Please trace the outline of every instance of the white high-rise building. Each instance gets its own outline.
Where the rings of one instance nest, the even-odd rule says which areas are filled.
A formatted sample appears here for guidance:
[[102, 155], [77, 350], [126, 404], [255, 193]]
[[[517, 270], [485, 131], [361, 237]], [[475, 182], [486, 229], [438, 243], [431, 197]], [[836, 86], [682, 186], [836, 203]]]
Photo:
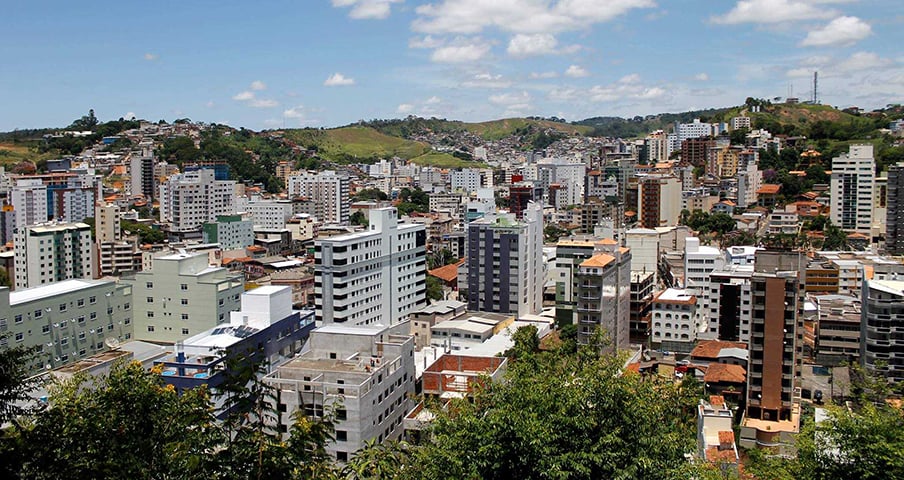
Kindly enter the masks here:
[[466, 169], [455, 170], [450, 173], [450, 181], [452, 191], [460, 191], [466, 193], [470, 193], [475, 191], [482, 186], [481, 181], [481, 173], [479, 169], [469, 168], [464, 168]]
[[[534, 185], [542, 187], [545, 192], [550, 192], [549, 202], [555, 206], [562, 207], [583, 204], [586, 169], [586, 165], [573, 160], [555, 159], [544, 159], [536, 164], [537, 170], [537, 180]], [[558, 188], [552, 188], [555, 184]]]
[[111, 202], [106, 204], [99, 204], [95, 206], [95, 236], [98, 243], [121, 241], [121, 215], [119, 206]]
[[286, 226], [286, 222], [293, 217], [293, 206], [292, 201], [278, 200], [276, 201], [253, 201], [248, 203], [245, 209], [246, 213], [250, 214], [253, 225], [264, 229], [273, 230], [283, 230]]
[[513, 214], [502, 214], [490, 213], [468, 224], [467, 264], [468, 268], [468, 306], [469, 310], [508, 313], [522, 315], [538, 313], [542, 308], [542, 297], [547, 268], [542, 256], [543, 238], [543, 221], [542, 210], [538, 204], [530, 202], [520, 222]]
[[196, 171], [172, 176], [160, 186], [160, 213], [161, 221], [171, 224], [170, 230], [174, 232], [189, 232], [198, 231], [203, 223], [215, 221], [217, 216], [235, 214], [235, 181], [228, 181], [216, 180], [214, 171], [209, 169], [202, 169]]
[[315, 241], [315, 296], [316, 318], [325, 324], [340, 323], [351, 325], [394, 325], [407, 320], [410, 314], [426, 306], [426, 232], [423, 224], [399, 224], [397, 209], [390, 207], [369, 210], [369, 230]]
[[46, 223], [17, 228], [14, 244], [15, 258], [15, 285], [17, 289], [33, 287], [69, 279], [90, 279], [93, 275], [92, 239], [90, 226], [83, 223]]
[[702, 122], [698, 119], [694, 119], [692, 123], [676, 123], [675, 132], [677, 134], [679, 145], [686, 140], [713, 135], [713, 124]]
[[761, 188], [763, 183], [762, 176], [762, 172], [758, 170], [758, 152], [754, 150], [746, 150], [739, 153], [739, 166], [737, 175], [738, 185], [737, 203], [740, 208], [748, 208], [755, 205], [758, 199], [757, 191]]
[[698, 332], [705, 332], [709, 326], [709, 318], [711, 311], [710, 298], [707, 294], [710, 290], [711, 273], [715, 270], [722, 270], [726, 264], [725, 255], [719, 248], [701, 245], [698, 237], [687, 237], [685, 245], [685, 289], [691, 294], [697, 296], [698, 300], [702, 300], [697, 309], [697, 316], [696, 321]]
[[834, 225], [838, 226], [844, 230], [870, 235], [873, 219], [875, 179], [875, 162], [872, 145], [851, 145], [848, 153], [833, 158], [830, 186], [830, 219]]
[[344, 224], [348, 223], [350, 214], [349, 209], [349, 177], [344, 174], [339, 174], [334, 171], [323, 171], [314, 173], [306, 172], [288, 177], [287, 188], [289, 196], [308, 198], [314, 202], [315, 208], [314, 216], [323, 223], [333, 223]]
[[10, 191], [11, 203], [14, 209], [15, 215], [15, 225], [19, 228], [40, 223], [45, 223], [48, 219], [47, 189], [42, 180], [38, 179], [19, 179]]
[[69, 179], [65, 188], [51, 190], [51, 197], [52, 212], [49, 213], [55, 220], [63, 222], [79, 222], [94, 215], [94, 206], [101, 197], [101, 183], [95, 175], [83, 174]]

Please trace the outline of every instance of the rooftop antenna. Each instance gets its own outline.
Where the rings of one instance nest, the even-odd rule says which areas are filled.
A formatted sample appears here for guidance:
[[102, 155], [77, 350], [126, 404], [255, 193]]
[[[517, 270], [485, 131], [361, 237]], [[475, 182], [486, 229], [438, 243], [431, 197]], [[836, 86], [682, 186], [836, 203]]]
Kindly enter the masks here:
[[812, 103], [817, 105], [818, 101], [818, 71], [814, 71], [813, 82], [813, 96]]

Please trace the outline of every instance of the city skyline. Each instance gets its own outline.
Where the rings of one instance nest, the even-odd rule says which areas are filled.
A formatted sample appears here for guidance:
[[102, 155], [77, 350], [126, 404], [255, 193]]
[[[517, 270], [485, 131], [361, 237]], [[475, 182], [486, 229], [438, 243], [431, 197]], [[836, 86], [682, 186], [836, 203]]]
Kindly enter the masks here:
[[792, 95], [806, 101], [812, 95], [812, 72], [819, 71], [819, 98], [827, 105], [875, 108], [904, 99], [904, 59], [896, 49], [904, 38], [900, 32], [904, 17], [893, 1], [793, 0], [744, 0], [731, 3], [694, 1], [681, 6], [649, 0], [592, 1], [588, 0], [455, 0], [334, 0], [313, 2], [267, 2], [259, 5], [139, 4], [101, 3], [86, 11], [83, 5], [58, 2], [19, 5], [5, 13], [0, 36], [5, 75], [0, 76], [0, 101], [5, 107], [0, 132], [18, 128], [63, 127], [93, 107], [101, 121], [133, 116], [149, 120], [184, 118], [256, 129], [343, 125], [362, 119], [419, 116], [478, 121], [517, 116], [557, 116], [573, 120], [596, 116], [629, 116], [738, 105], [748, 96], [769, 98]]

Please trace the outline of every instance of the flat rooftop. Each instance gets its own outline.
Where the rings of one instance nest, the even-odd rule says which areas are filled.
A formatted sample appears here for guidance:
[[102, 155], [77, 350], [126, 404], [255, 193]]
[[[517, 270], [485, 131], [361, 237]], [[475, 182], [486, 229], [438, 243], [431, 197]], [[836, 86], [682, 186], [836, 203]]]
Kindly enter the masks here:
[[9, 298], [11, 306], [27, 303], [37, 300], [78, 291], [91, 288], [114, 283], [110, 281], [98, 280], [71, 279], [35, 287], [12, 291]]

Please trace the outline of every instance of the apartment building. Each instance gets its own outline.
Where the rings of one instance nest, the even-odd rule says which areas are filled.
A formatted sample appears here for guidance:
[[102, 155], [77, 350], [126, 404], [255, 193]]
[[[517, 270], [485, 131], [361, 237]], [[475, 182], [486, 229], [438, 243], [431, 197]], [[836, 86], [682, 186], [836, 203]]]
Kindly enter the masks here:
[[280, 230], [286, 228], [286, 222], [293, 217], [294, 211], [293, 202], [285, 200], [272, 200], [270, 201], [253, 201], [249, 203], [246, 208], [246, 213], [250, 215], [252, 222], [255, 228], [259, 228], [273, 230]]
[[505, 313], [514, 313], [518, 315], [535, 314], [542, 310], [543, 283], [547, 274], [542, 255], [543, 235], [543, 220], [540, 205], [530, 202], [520, 222], [513, 214], [489, 213], [483, 217], [468, 224], [467, 276], [467, 300], [469, 310]]
[[610, 253], [599, 253], [580, 263], [575, 271], [574, 280], [576, 295], [576, 323], [578, 327], [578, 342], [588, 344], [599, 328], [608, 336], [611, 343], [606, 349], [615, 350], [628, 348], [630, 340], [631, 265], [631, 255], [627, 248], [621, 247]]
[[889, 166], [887, 178], [886, 229], [886, 252], [891, 255], [900, 255], [904, 254], [904, 163], [897, 163], [899, 164]]
[[46, 223], [49, 217], [48, 212], [47, 187], [41, 179], [17, 179], [15, 185], [10, 188], [9, 196], [15, 217], [15, 225], [19, 228], [40, 223]]
[[697, 337], [696, 323], [697, 311], [697, 297], [688, 291], [683, 289], [670, 288], [658, 293], [654, 298], [651, 307], [652, 316], [652, 344], [665, 350], [689, 353], [692, 349]]
[[122, 282], [131, 286], [134, 300], [135, 339], [161, 343], [174, 343], [228, 321], [230, 312], [239, 310], [241, 294], [244, 290], [243, 274], [230, 273], [226, 268], [210, 266], [208, 253], [175, 253], [154, 258], [150, 267], [142, 271], [123, 275]]
[[754, 269], [753, 264], [745, 265], [737, 265], [731, 264], [712, 271], [709, 278], [709, 284], [705, 294], [707, 309], [703, 314], [708, 324], [706, 332], [701, 334], [699, 338], [735, 342], [749, 342], [750, 336], [752, 309], [752, 295], [750, 282]]
[[861, 325], [862, 315], [860, 298], [849, 295], [814, 295], [809, 297], [816, 306], [818, 318], [815, 334], [815, 354], [816, 360], [820, 365], [837, 366], [845, 363], [850, 364], [858, 363], [859, 359], [861, 340]]
[[36, 348], [36, 355], [29, 361], [28, 369], [32, 374], [59, 367], [109, 349], [109, 345], [128, 340], [133, 336], [131, 287], [110, 281], [73, 279], [31, 288], [18, 289], [12, 292], [4, 287], [0, 287], [0, 334], [8, 335], [0, 340], [0, 349], [22, 346]]
[[577, 302], [577, 293], [574, 280], [579, 265], [593, 256], [595, 251], [595, 245], [593, 241], [585, 240], [566, 240], [562, 239], [556, 245], [555, 262], [549, 273], [556, 285], [556, 315], [558, 324], [575, 324], [575, 310]]
[[653, 272], [649, 272], [631, 271], [631, 291], [629, 327], [630, 342], [637, 344], [647, 344], [651, 334], [652, 312], [652, 303], [654, 296], [654, 276]]
[[202, 225], [203, 243], [218, 243], [222, 249], [227, 250], [241, 249], [253, 245], [255, 237], [253, 228], [252, 221], [244, 218], [240, 215], [219, 215], [214, 222], [207, 222]]
[[288, 177], [287, 190], [290, 197], [305, 197], [311, 200], [314, 205], [313, 215], [323, 223], [347, 224], [349, 219], [349, 177], [345, 174], [341, 174], [334, 171], [324, 171], [320, 172], [304, 172]]
[[884, 376], [894, 382], [904, 381], [904, 341], [897, 332], [904, 321], [904, 281], [896, 280], [868, 280], [863, 289], [860, 354], [861, 364], [871, 374]]
[[160, 216], [161, 222], [167, 223], [171, 232], [180, 233], [197, 232], [205, 222], [215, 221], [217, 216], [236, 214], [235, 181], [215, 180], [215, 171], [208, 169], [201, 169], [196, 171], [172, 176], [160, 186]]
[[424, 224], [399, 224], [397, 209], [390, 207], [369, 210], [369, 229], [363, 232], [341, 235], [315, 241], [315, 300], [317, 319], [325, 324], [342, 323], [353, 325], [393, 325], [406, 321], [410, 314], [421, 309], [426, 303], [426, 232]]
[[805, 260], [800, 253], [761, 251], [756, 254], [755, 270], [751, 278], [752, 311], [746, 407], [741, 426], [741, 447], [767, 447], [779, 454], [789, 454], [793, 446], [793, 438], [800, 430], [800, 404], [796, 391], [800, 377], [803, 345], [803, 297], [804, 287], [801, 275]]
[[832, 160], [832, 171], [830, 183], [830, 218], [833, 224], [847, 231], [870, 235], [873, 222], [874, 192], [875, 186], [875, 162], [872, 145], [851, 145], [848, 153], [844, 153]]
[[27, 288], [69, 279], [93, 278], [93, 264], [91, 227], [83, 223], [46, 223], [17, 228], [15, 235], [15, 276], [14, 281], [16, 289]]
[[711, 298], [707, 293], [710, 288], [710, 278], [713, 271], [723, 269], [727, 263], [724, 252], [715, 247], [701, 245], [698, 237], [688, 237], [685, 242], [684, 274], [685, 278], [684, 287], [697, 296], [699, 303], [697, 323], [697, 331], [706, 333], [711, 313]]
[[396, 334], [393, 328], [378, 325], [352, 326], [334, 324], [320, 327], [311, 332], [308, 351], [286, 363], [264, 378], [265, 382], [274, 387], [279, 414], [278, 428], [285, 433], [294, 422], [297, 411], [314, 418], [323, 417], [327, 409], [336, 408], [334, 439], [326, 445], [326, 452], [341, 462], [345, 462], [370, 441], [381, 443], [388, 440], [398, 440], [403, 433], [403, 419], [410, 408], [415, 384], [414, 341], [412, 336]]
[[638, 177], [638, 201], [637, 206], [638, 218], [640, 226], [646, 228], [653, 228], [677, 225], [680, 216], [682, 184], [676, 176], [652, 174]]

